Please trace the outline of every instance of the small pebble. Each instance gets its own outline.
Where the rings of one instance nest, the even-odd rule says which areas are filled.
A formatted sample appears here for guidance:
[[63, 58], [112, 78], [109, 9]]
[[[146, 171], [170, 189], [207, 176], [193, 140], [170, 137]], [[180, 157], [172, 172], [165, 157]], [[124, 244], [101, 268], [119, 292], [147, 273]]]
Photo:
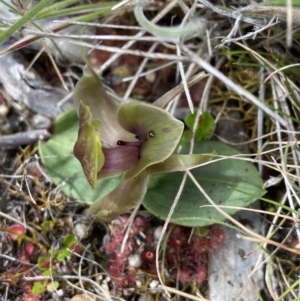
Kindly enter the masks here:
[[126, 289], [124, 289], [123, 292], [123, 296], [126, 298], [130, 297], [132, 294], [132, 292], [131, 292]]
[[149, 285], [149, 286], [151, 289], [155, 288], [159, 285], [159, 281], [155, 280], [152, 280]]
[[90, 301], [94, 300], [93, 298], [83, 294], [80, 294], [73, 296], [71, 300], [69, 301]]
[[58, 289], [56, 292], [58, 296], [58, 297], [62, 297], [64, 294], [64, 293], [63, 289]]
[[49, 282], [51, 283], [48, 283], [47, 287], [47, 291], [49, 292], [53, 292], [56, 291], [57, 288], [56, 287], [54, 283], [53, 282]]
[[101, 273], [98, 277], [98, 281], [100, 282], [103, 278], [103, 275]]
[[136, 287], [138, 287], [138, 288], [142, 286], [142, 282], [140, 280], [136, 280]]
[[154, 232], [154, 237], [157, 242], [160, 238], [162, 234], [163, 227], [161, 226], [160, 226], [156, 228]]
[[155, 81], [156, 77], [156, 73], [154, 72], [150, 73], [145, 76], [145, 78], [149, 83], [153, 83]]
[[70, 273], [70, 269], [65, 265], [62, 265], [61, 268], [61, 272], [65, 274]]
[[38, 129], [45, 129], [49, 128], [51, 124], [51, 120], [47, 117], [39, 114], [35, 114], [32, 118], [32, 124], [33, 128]]
[[8, 113], [9, 110], [7, 106], [8, 105], [2, 104], [0, 106], [0, 116], [5, 117]]
[[75, 234], [80, 241], [88, 232], [88, 227], [85, 225], [81, 223], [77, 223], [74, 227], [74, 230]]
[[139, 268], [140, 267], [142, 263], [141, 258], [139, 254], [131, 254], [128, 258], [128, 262], [129, 266], [136, 268]]

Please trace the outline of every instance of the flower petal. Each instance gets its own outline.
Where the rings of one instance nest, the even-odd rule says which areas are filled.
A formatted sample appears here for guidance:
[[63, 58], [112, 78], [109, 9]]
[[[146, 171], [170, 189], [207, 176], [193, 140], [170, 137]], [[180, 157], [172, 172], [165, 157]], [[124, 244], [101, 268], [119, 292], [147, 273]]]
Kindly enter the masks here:
[[133, 208], [141, 203], [144, 197], [147, 190], [148, 179], [148, 175], [145, 171], [136, 177], [129, 180], [122, 179], [119, 184], [115, 189], [105, 196], [91, 205], [88, 211], [91, 215], [95, 216], [96, 219], [105, 222], [109, 222], [116, 218], [120, 215], [127, 212]]
[[79, 108], [81, 100], [85, 105], [89, 107], [92, 113], [92, 119], [101, 121], [101, 125], [100, 130], [101, 139], [106, 145], [111, 146], [116, 146], [117, 141], [123, 139], [127, 141], [135, 141], [134, 137], [127, 132], [118, 124], [116, 115], [117, 109], [119, 104], [113, 99], [108, 96], [104, 88], [100, 78], [89, 65], [86, 65], [84, 69], [84, 75], [78, 82], [74, 90], [74, 100], [77, 111]]
[[92, 115], [88, 106], [85, 106], [81, 101], [79, 109], [79, 125], [78, 138], [75, 144], [74, 149], [74, 155], [80, 162], [85, 175], [90, 185], [94, 188], [96, 187], [97, 178], [97, 174], [101, 169], [104, 164], [104, 155], [101, 148], [100, 136], [97, 129], [101, 123], [98, 121], [92, 120]]
[[103, 148], [102, 150], [104, 154], [105, 158], [105, 162], [102, 168], [103, 171], [116, 171], [118, 170], [123, 171], [137, 164], [139, 160], [139, 148], [134, 146], [119, 146], [121, 147], [107, 148]]
[[126, 130], [134, 134], [141, 142], [140, 151], [140, 159], [137, 165], [128, 169], [124, 175], [124, 179], [130, 179], [136, 176], [146, 168], [151, 165], [162, 162], [168, 158], [172, 154], [180, 139], [184, 128], [184, 124], [175, 118], [169, 113], [162, 109], [154, 106], [142, 103], [129, 103], [127, 104], [120, 105], [117, 112], [117, 118], [121, 126]]

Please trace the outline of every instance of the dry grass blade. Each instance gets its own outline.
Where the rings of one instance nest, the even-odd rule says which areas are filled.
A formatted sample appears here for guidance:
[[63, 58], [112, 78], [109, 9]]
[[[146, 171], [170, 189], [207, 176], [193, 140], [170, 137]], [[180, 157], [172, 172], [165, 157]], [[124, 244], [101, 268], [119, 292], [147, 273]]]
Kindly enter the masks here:
[[[138, 1], [128, 0], [104, 3], [94, 0], [84, 4], [77, 0], [44, 1], [19, 1], [7, 2], [9, 13], [15, 14], [15, 20], [4, 20], [0, 41], [14, 35], [0, 50], [1, 81], [0, 110], [0, 235], [1, 243], [0, 282], [9, 284], [0, 286], [0, 292], [6, 300], [14, 300], [16, 288], [27, 288], [31, 293], [35, 282], [40, 282], [44, 290], [37, 298], [48, 300], [68, 299], [85, 296], [93, 300], [164, 299], [219, 301], [240, 296], [241, 289], [232, 289], [228, 297], [223, 289], [220, 296], [211, 295], [213, 268], [209, 268], [204, 282], [198, 283], [195, 278], [201, 274], [193, 265], [191, 243], [184, 251], [184, 265], [182, 267], [179, 249], [185, 240], [190, 242], [199, 229], [189, 230], [177, 239], [172, 247], [168, 246], [171, 230], [184, 228], [169, 223], [181, 202], [182, 190], [192, 182], [208, 201], [201, 209], [212, 208], [226, 217], [227, 221], [218, 221], [232, 238], [232, 247], [246, 250], [239, 254], [233, 249], [210, 250], [209, 256], [197, 248], [198, 261], [214, 257], [218, 251], [228, 254], [228, 261], [255, 261], [245, 275], [247, 282], [233, 277], [235, 272], [225, 259], [217, 269], [227, 283], [233, 280], [247, 292], [249, 282], [260, 279], [258, 274], [264, 273], [262, 296], [253, 292], [247, 301], [295, 300], [299, 294], [298, 263], [300, 257], [299, 198], [300, 175], [299, 126], [300, 110], [299, 33], [300, 15], [297, 1], [287, 0], [280, 6], [270, 0], [263, 4], [246, 4], [236, 0], [211, 2], [206, 0], [184, 1]], [[195, 178], [191, 170], [185, 170], [176, 188], [177, 193], [165, 223], [145, 213], [144, 207], [136, 207], [131, 216], [126, 214], [110, 224], [93, 222], [86, 212], [86, 206], [60, 192], [73, 180], [73, 174], [61, 180], [57, 186], [51, 182], [31, 147], [3, 149], [7, 146], [34, 143], [42, 134], [48, 137], [51, 129], [35, 128], [33, 120], [37, 111], [55, 119], [60, 112], [72, 104], [73, 90], [86, 61], [102, 76], [109, 95], [120, 102], [144, 101], [165, 109], [183, 121], [190, 112], [196, 112], [193, 130], [187, 134], [190, 144], [189, 152], [193, 153], [203, 114], [209, 112], [215, 121], [211, 138], [238, 148], [241, 153], [233, 156], [218, 155], [202, 166], [230, 159], [240, 163], [244, 161], [255, 164], [264, 181], [263, 187], [267, 192], [257, 207], [225, 206], [207, 195], [199, 179]], [[243, 214], [256, 216], [261, 229], [251, 228], [250, 224], [226, 213], [227, 209], [237, 209]], [[24, 237], [18, 241], [12, 239], [10, 225], [24, 228]], [[65, 248], [65, 237], [73, 237], [77, 245]], [[170, 247], [178, 255], [173, 263], [166, 254]], [[76, 59], [60, 46], [66, 42], [68, 50], [79, 55]], [[50, 266], [45, 274], [40, 257]], [[16, 58], [21, 52], [25, 64]], [[183, 278], [188, 268], [192, 276]], [[28, 253], [28, 247], [34, 247], [34, 253]], [[61, 261], [56, 258], [61, 254], [66, 255]], [[0, 0], [0, 19], [2, 6], [5, 1]]]
[[260, 100], [246, 90], [244, 89], [240, 86], [236, 84], [222, 73], [211, 65], [199, 57], [193, 52], [188, 48], [186, 46], [182, 46], [183, 50], [189, 55], [191, 59], [207, 72], [212, 74], [217, 78], [221, 80], [227, 86], [240, 95], [241, 95], [261, 109], [268, 115], [272, 118], [277, 121], [284, 127], [286, 127], [286, 121], [272, 110], [261, 102]]

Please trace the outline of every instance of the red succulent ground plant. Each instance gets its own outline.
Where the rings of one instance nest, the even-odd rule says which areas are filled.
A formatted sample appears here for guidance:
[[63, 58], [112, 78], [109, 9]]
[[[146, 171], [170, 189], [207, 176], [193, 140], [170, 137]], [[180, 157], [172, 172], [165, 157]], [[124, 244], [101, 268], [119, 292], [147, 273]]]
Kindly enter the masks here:
[[[157, 238], [155, 232], [157, 225], [153, 225], [151, 220], [142, 216], [135, 217], [125, 244], [123, 252], [121, 252], [121, 246], [125, 236], [126, 228], [129, 217], [128, 215], [122, 215], [113, 222], [110, 235], [103, 244], [104, 252], [107, 258], [106, 268], [108, 273], [118, 289], [136, 287], [138, 282], [143, 283], [144, 275], [149, 275], [153, 279], [157, 279], [157, 274], [155, 264], [155, 250], [157, 243]], [[191, 235], [191, 228], [179, 226], [170, 225], [165, 246], [165, 265], [164, 270], [167, 281], [178, 281], [183, 285], [201, 285], [206, 282], [208, 274], [208, 260], [211, 253], [222, 246], [226, 239], [225, 231], [223, 227], [219, 226], [211, 226], [203, 237], [195, 234]]]
[[35, 248], [33, 243], [24, 241], [22, 243], [21, 241], [25, 234], [25, 229], [20, 224], [14, 224], [8, 227], [8, 239], [15, 241], [13, 242], [21, 246], [17, 248], [16, 262], [2, 273], [1, 277], [1, 281], [10, 283], [11, 285], [16, 287], [15, 291], [17, 296], [15, 300], [20, 301], [41, 301], [41, 295], [34, 294], [32, 290], [34, 284], [25, 280], [23, 276], [31, 277], [35, 275], [34, 274], [31, 267], [32, 255], [34, 252], [34, 248]]

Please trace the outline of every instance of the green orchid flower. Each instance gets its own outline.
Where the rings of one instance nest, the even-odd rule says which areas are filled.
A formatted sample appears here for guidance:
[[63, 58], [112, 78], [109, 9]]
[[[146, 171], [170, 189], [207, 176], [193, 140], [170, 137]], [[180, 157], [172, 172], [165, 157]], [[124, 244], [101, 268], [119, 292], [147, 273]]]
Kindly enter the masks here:
[[122, 176], [118, 186], [109, 193], [92, 204], [89, 209], [89, 213], [93, 215], [98, 219], [104, 221], [110, 221], [133, 208], [141, 203], [147, 191], [148, 180], [151, 174], [170, 172], [192, 168], [210, 159], [210, 155], [177, 155], [173, 153], [181, 138], [185, 125], [160, 107], [140, 102], [135, 102], [123, 104], [119, 104], [107, 95], [99, 77], [88, 65], [84, 71], [84, 75], [75, 86], [74, 98], [79, 118], [79, 124], [78, 139], [74, 147], [74, 154], [81, 164], [85, 175], [91, 186], [95, 189], [97, 181], [108, 177]]

